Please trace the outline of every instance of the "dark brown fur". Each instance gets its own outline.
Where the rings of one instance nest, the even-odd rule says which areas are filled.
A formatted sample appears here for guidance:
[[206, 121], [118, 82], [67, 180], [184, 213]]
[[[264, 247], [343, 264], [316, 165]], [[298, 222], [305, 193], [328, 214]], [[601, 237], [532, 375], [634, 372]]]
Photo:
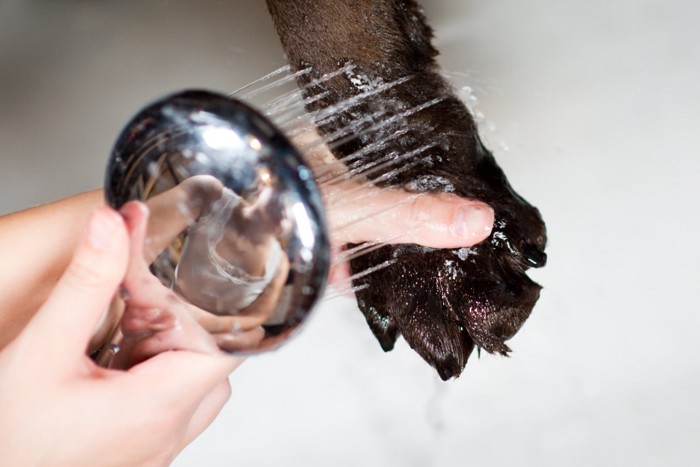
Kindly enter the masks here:
[[[525, 275], [527, 268], [545, 265], [546, 230], [539, 212], [513, 190], [490, 152], [481, 143], [473, 118], [441, 75], [434, 59], [437, 53], [431, 44], [432, 33], [418, 4], [411, 0], [267, 0], [268, 6], [293, 71], [311, 67], [311, 72], [298, 79], [309, 95], [329, 92], [326, 97], [308, 106], [310, 111], [332, 105], [406, 76], [411, 79], [340, 113], [337, 117], [318, 126], [324, 135], [379, 112], [394, 116], [439, 97], [440, 102], [380, 128], [372, 128], [333, 148], [338, 158], [404, 130], [405, 134], [362, 158], [362, 165], [408, 153], [431, 141], [435, 143], [424, 161], [404, 164], [404, 171], [388, 178], [377, 172], [371, 177], [380, 185], [402, 186], [419, 191], [453, 191], [461, 196], [484, 200], [494, 208], [497, 220], [491, 238], [468, 250], [431, 250], [414, 245], [387, 246], [350, 262], [353, 273], [396, 258], [394, 265], [356, 280], [354, 286], [370, 285], [357, 293], [359, 306], [384, 350], [391, 350], [399, 334], [445, 379], [460, 375], [475, 345], [488, 351], [506, 354], [510, 349], [503, 343], [514, 335], [528, 317], [539, 296], [540, 287]], [[349, 63], [356, 65], [352, 71], [310, 87], [311, 80], [335, 71]]]

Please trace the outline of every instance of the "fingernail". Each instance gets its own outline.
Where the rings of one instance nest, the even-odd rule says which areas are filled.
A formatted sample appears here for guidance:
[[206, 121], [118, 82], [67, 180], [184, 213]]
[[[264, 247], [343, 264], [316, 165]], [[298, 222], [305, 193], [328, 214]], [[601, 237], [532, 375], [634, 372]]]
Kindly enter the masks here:
[[493, 225], [494, 213], [491, 207], [483, 203], [475, 203], [473, 204], [465, 204], [458, 209], [453, 219], [452, 232], [456, 235], [467, 238], [475, 238], [473, 237], [485, 238], [491, 232]]
[[114, 236], [118, 221], [119, 215], [105, 208], [101, 208], [92, 214], [86, 230], [86, 238], [91, 247], [99, 251], [104, 251], [109, 247]]

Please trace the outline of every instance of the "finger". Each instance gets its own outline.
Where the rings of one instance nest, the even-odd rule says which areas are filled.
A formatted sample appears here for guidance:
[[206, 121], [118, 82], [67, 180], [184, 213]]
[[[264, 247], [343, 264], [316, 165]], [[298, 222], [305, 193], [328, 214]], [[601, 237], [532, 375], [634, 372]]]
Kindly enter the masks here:
[[231, 386], [227, 378], [219, 384], [205, 397], [197, 408], [188, 426], [184, 439], [184, 443], [183, 447], [189, 444], [196, 438], [213, 422], [230, 398], [231, 394]]
[[128, 368], [156, 355], [167, 351], [180, 350], [216, 355], [220, 353], [214, 338], [196, 322], [194, 318], [188, 314], [187, 309], [176, 303], [168, 309], [141, 309], [128, 307], [125, 313], [122, 327], [124, 334], [120, 352], [116, 355], [113, 361], [113, 368]]
[[128, 240], [124, 222], [119, 214], [106, 206], [95, 211], [89, 221], [86, 230], [70, 264], [38, 313], [26, 329], [26, 337], [29, 342], [34, 342], [34, 347], [54, 362], [64, 362], [66, 358], [82, 357], [93, 332], [105, 313], [114, 294], [125, 272], [128, 252]]
[[159, 401], [166, 405], [185, 406], [197, 407], [202, 399], [243, 362], [245, 359], [224, 354], [208, 355], [186, 351], [169, 351], [157, 355], [131, 368], [128, 372], [136, 377], [129, 379], [135, 391], [143, 391], [143, 387], [149, 387], [153, 394], [158, 394]]
[[[488, 237], [493, 227], [494, 213], [492, 208], [481, 201], [468, 199], [445, 193], [410, 193], [400, 189], [388, 189], [369, 186], [364, 188], [352, 188], [348, 183], [326, 198], [330, 199], [328, 210], [332, 237], [336, 243], [358, 243], [372, 241], [391, 243], [415, 243], [434, 248], [452, 248], [472, 246]], [[352, 195], [342, 196], [348, 190], [352, 191]]]

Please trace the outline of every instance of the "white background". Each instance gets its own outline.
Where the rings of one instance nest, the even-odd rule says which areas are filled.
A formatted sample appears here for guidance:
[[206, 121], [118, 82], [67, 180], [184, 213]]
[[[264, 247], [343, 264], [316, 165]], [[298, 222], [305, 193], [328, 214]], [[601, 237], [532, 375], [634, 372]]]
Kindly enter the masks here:
[[[549, 228], [549, 265], [531, 275], [546, 287], [532, 317], [511, 343], [513, 357], [473, 356], [460, 380], [444, 383], [402, 342], [394, 352], [383, 354], [351, 299], [327, 300], [298, 338], [278, 352], [251, 359], [232, 376], [233, 398], [210, 430], [182, 454], [176, 465], [312, 466], [591, 465], [690, 465], [700, 462], [698, 264], [700, 148], [700, 57], [700, 6], [691, 0], [546, 1], [432, 0], [427, 10], [446, 69], [457, 73], [455, 85], [473, 87], [485, 118], [483, 133], [517, 190], [541, 209]], [[0, 0], [0, 214], [100, 186], [109, 149], [125, 121], [147, 102], [172, 91], [196, 86], [229, 92], [285, 63], [263, 1], [136, 1]]]

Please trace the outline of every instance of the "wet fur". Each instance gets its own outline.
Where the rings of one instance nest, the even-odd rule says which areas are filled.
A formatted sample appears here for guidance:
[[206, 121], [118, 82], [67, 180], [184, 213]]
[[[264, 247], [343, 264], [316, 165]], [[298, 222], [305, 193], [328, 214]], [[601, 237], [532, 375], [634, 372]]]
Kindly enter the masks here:
[[[339, 113], [337, 117], [319, 124], [320, 133], [327, 135], [362, 119], [383, 121], [389, 116], [409, 112], [393, 124], [360, 132], [356, 138], [333, 147], [339, 159], [374, 142], [390, 138], [381, 148], [363, 156], [361, 164], [398, 157], [433, 141], [427, 158], [400, 162], [401, 171], [387, 178], [386, 171], [369, 177], [382, 186], [401, 186], [414, 191], [452, 191], [461, 196], [484, 200], [494, 208], [496, 216], [494, 231], [487, 240], [469, 250], [428, 249], [415, 245], [387, 246], [350, 262], [353, 274], [390, 260], [397, 260], [390, 266], [354, 281], [354, 286], [370, 285], [356, 293], [359, 306], [384, 350], [391, 350], [400, 334], [445, 380], [460, 375], [475, 346], [505, 355], [511, 350], [504, 343], [520, 329], [539, 297], [541, 287], [526, 276], [526, 269], [545, 265], [546, 232], [540, 213], [513, 190], [490, 152], [482, 145], [472, 116], [439, 72], [431, 42], [432, 33], [418, 4], [411, 0], [267, 0], [268, 6], [293, 71], [310, 68], [311, 72], [298, 78], [308, 95], [328, 94], [306, 107], [311, 111], [338, 103], [408, 76], [406, 81]], [[355, 68], [314, 87], [311, 81], [349, 64]], [[409, 110], [438, 97], [440, 101], [417, 113]], [[384, 114], [373, 119], [367, 117], [376, 114]]]

